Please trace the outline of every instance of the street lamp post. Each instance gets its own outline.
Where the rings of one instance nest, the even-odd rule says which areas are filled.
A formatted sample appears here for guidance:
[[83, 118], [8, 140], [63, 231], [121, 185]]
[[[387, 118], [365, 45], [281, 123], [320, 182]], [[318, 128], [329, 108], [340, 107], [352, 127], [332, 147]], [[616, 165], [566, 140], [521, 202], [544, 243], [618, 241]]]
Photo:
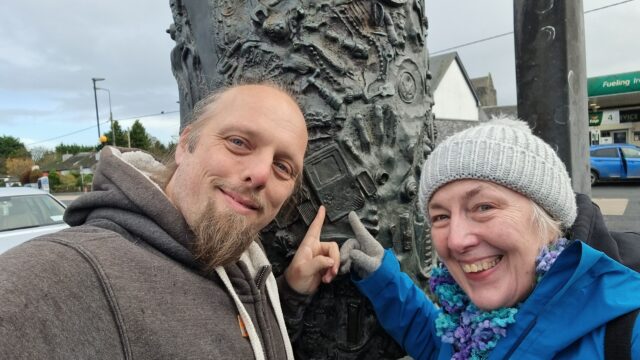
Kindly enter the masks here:
[[99, 139], [101, 135], [99, 118], [98, 107], [97, 101], [96, 82], [106, 80], [103, 78], [92, 78], [94, 94], [94, 98], [96, 115], [98, 133], [98, 137]]
[[83, 172], [83, 168], [81, 164], [80, 167], [80, 174], [81, 182], [82, 192], [84, 192], [84, 185]]
[[112, 142], [113, 146], [116, 146], [116, 137], [113, 119], [111, 101], [110, 90], [106, 88], [102, 88], [98, 87], [97, 90], [102, 90], [107, 92], [108, 93], [109, 105], [109, 112], [110, 110], [109, 117], [110, 123], [112, 131]]

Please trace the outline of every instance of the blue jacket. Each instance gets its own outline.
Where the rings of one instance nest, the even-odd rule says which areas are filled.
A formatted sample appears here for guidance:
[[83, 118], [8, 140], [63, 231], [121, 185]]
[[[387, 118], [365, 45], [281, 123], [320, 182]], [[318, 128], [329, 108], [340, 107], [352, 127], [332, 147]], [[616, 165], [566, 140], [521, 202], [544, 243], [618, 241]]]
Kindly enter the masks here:
[[[565, 249], [548, 272], [521, 306], [512, 325], [507, 328], [507, 336], [501, 339], [491, 353], [488, 359], [604, 359], [604, 328], [608, 321], [640, 307], [640, 275], [580, 241], [576, 241]], [[435, 320], [440, 311], [410, 279], [406, 274], [402, 273], [393, 253], [387, 249], [378, 270], [363, 280], [353, 279], [360, 291], [371, 300], [379, 320], [388, 333], [415, 359], [450, 359], [453, 353], [452, 344], [443, 343], [435, 333]], [[632, 335], [632, 360], [640, 360], [640, 315], [636, 321]]]

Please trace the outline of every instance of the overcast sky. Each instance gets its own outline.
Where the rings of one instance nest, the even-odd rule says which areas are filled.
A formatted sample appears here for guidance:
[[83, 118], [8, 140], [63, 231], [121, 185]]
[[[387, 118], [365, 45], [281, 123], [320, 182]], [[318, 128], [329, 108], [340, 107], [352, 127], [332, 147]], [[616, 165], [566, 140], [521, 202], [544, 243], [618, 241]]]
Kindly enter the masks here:
[[[171, 71], [169, 55], [174, 43], [166, 32], [172, 21], [168, 0], [115, 0], [100, 2], [73, 0], [44, 1], [22, 0], [3, 3], [3, 20], [0, 24], [0, 135], [16, 136], [29, 147], [36, 146], [54, 147], [61, 142], [89, 145], [98, 144], [92, 77], [105, 78], [96, 85], [110, 90], [113, 115], [127, 129], [138, 117], [149, 133], [166, 143], [177, 137], [179, 125], [177, 86]], [[637, 44], [640, 33], [640, 0], [636, 0], [585, 14], [586, 60], [588, 77], [640, 70], [640, 48]], [[427, 42], [430, 52], [436, 52], [462, 44], [513, 31], [513, 0], [425, 0], [430, 25]], [[516, 104], [513, 34], [499, 38], [456, 49], [470, 77], [492, 75], [498, 94], [498, 105]], [[109, 104], [107, 91], [97, 91], [102, 133], [108, 131]], [[583, 0], [584, 11], [619, 3], [623, 0]]]

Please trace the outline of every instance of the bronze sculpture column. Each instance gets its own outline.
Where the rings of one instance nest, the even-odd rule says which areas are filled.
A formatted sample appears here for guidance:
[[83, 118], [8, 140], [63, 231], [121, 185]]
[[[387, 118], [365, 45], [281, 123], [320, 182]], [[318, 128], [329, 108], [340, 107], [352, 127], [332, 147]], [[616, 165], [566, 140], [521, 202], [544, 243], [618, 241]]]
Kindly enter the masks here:
[[[187, 124], [194, 104], [212, 90], [227, 84], [255, 80], [274, 80], [293, 90], [304, 111], [310, 138], [302, 187], [261, 236], [277, 275], [284, 269], [320, 205], [326, 205], [327, 217], [323, 231], [323, 239], [342, 242], [352, 235], [345, 215], [355, 210], [368, 228], [385, 247], [393, 247], [403, 267], [421, 286], [425, 286], [432, 255], [428, 231], [417, 203], [417, 184], [421, 164], [432, 149], [434, 138], [426, 42], [427, 24], [423, 0], [338, 0], [316, 1], [276, 0], [170, 0], [174, 22], [169, 31], [176, 44], [171, 54], [172, 68], [180, 90], [181, 129]], [[340, 277], [331, 284], [322, 287], [305, 313], [301, 335], [293, 341], [296, 357], [302, 359], [394, 359], [403, 356], [401, 349], [379, 327], [368, 302], [360, 296], [347, 277]]]

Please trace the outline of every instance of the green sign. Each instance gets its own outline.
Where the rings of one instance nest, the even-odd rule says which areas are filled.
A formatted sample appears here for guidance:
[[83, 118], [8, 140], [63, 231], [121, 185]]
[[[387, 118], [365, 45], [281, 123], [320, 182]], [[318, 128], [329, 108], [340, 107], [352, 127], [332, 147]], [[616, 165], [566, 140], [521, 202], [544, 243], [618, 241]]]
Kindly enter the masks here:
[[602, 122], [603, 112], [590, 112], [589, 115], [589, 126], [597, 126], [601, 125]]
[[609, 95], [632, 92], [640, 91], [640, 71], [638, 72], [633, 72], [588, 78], [588, 97], [604, 95]]

